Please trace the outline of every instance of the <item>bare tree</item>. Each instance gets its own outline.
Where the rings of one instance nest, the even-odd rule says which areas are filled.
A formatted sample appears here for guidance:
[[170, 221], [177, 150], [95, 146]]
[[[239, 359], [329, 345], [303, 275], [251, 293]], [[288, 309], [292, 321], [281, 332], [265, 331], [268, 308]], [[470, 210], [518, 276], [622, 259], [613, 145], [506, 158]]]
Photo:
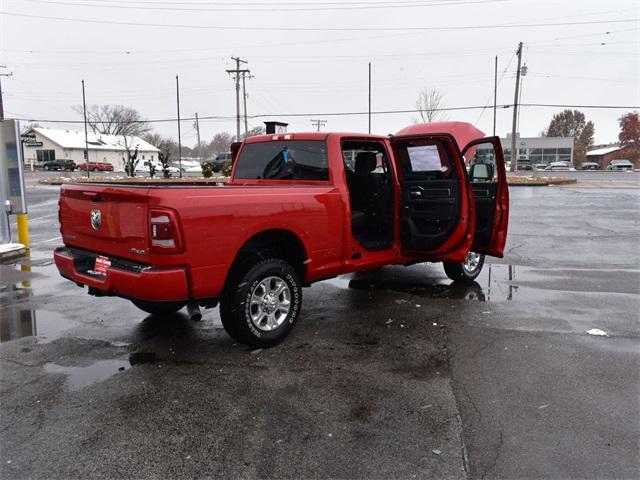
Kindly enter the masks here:
[[446, 105], [443, 94], [436, 88], [424, 88], [420, 93], [416, 102], [416, 106], [419, 114], [422, 121], [428, 123], [438, 120], [444, 120], [446, 118], [442, 110]]
[[132, 152], [132, 146], [130, 143], [131, 139], [124, 135], [123, 136], [120, 145], [124, 147], [124, 155], [122, 159], [124, 165], [124, 169], [127, 175], [132, 177], [135, 176], [135, 172], [139, 161], [137, 157], [138, 157], [138, 145], [135, 145]]
[[[117, 135], [140, 136], [150, 132], [152, 128], [149, 122], [134, 108], [122, 105], [91, 105], [87, 107], [87, 124], [94, 133]], [[74, 111], [83, 114], [83, 109], [81, 105], [73, 106]]]

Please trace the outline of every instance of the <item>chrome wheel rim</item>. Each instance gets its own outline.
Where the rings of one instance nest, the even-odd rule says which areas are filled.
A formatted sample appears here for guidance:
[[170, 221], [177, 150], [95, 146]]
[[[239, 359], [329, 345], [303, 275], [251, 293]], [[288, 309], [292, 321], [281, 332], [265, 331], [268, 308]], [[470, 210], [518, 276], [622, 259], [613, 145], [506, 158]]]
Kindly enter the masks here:
[[478, 268], [480, 263], [481, 255], [477, 253], [473, 252], [468, 252], [463, 263], [463, 267], [466, 272], [473, 275]]
[[285, 320], [291, 308], [291, 292], [289, 286], [282, 278], [275, 276], [270, 276], [259, 282], [254, 288], [251, 294], [249, 305], [249, 316], [254, 326], [261, 331], [271, 331], [279, 327]]

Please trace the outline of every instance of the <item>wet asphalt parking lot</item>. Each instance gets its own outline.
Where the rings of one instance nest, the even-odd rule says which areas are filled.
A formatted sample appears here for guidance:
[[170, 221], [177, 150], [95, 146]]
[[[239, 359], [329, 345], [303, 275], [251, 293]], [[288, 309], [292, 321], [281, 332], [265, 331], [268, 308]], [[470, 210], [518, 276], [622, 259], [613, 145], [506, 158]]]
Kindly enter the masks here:
[[[57, 187], [28, 186], [33, 251], [30, 258], [0, 265], [0, 442], [1, 478], [194, 478], [638, 478], [640, 474], [640, 331], [640, 188], [583, 188], [579, 184], [567, 187], [511, 187], [511, 218], [506, 257], [487, 264], [475, 285], [452, 285], [438, 264], [395, 267], [329, 280], [305, 290], [301, 318], [291, 336], [279, 347], [257, 352], [233, 343], [221, 327], [217, 310], [207, 310], [202, 321], [194, 324], [183, 313], [166, 319], [147, 316], [125, 300], [94, 297], [58, 276], [50, 252], [60, 242], [57, 223]], [[637, 174], [621, 174], [625, 186], [638, 181]], [[590, 329], [601, 329], [607, 336], [588, 335]]]

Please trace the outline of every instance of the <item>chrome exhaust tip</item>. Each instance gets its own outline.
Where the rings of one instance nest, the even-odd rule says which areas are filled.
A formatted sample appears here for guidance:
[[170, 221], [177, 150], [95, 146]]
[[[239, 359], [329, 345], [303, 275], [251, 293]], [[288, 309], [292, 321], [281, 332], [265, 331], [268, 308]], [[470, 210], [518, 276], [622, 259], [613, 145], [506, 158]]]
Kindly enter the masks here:
[[199, 307], [197, 303], [188, 303], [187, 306], [187, 310], [189, 318], [193, 321], [200, 321], [202, 318], [202, 314]]

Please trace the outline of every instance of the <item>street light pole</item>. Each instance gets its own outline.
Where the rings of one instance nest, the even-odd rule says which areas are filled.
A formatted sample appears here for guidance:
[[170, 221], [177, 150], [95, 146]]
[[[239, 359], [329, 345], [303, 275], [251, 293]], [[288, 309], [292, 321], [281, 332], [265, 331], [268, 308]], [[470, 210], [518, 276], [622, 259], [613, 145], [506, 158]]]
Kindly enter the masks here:
[[182, 178], [181, 154], [181, 136], [180, 113], [180, 108], [179, 85], [179, 78], [176, 74], [176, 88], [177, 110], [177, 116], [178, 138], [178, 153], [179, 173], [179, 177]]
[[82, 85], [83, 111], [84, 122], [85, 144], [85, 163], [87, 171], [87, 178], [90, 178], [89, 158], [88, 145], [87, 117], [86, 109], [85, 88], [85, 83], [83, 79], [81, 83]]

